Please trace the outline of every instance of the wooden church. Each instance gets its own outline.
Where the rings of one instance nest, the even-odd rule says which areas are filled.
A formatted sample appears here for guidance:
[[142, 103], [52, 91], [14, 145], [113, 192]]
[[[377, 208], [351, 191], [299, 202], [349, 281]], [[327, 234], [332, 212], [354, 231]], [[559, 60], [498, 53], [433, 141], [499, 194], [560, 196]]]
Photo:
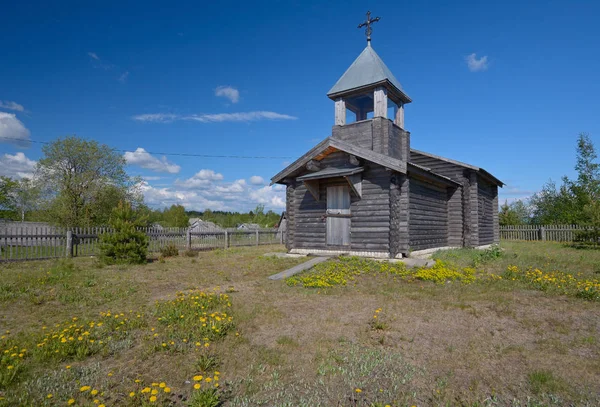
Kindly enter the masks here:
[[[367, 46], [326, 95], [335, 102], [335, 122], [331, 135], [272, 178], [271, 182], [286, 185], [286, 211], [287, 215], [286, 246], [291, 253], [342, 254], [386, 258], [405, 257], [412, 253], [451, 247], [481, 247], [499, 242], [498, 189], [503, 183], [483, 168], [413, 149], [410, 145], [410, 133], [405, 129], [404, 110], [411, 100], [395, 77], [371, 46], [370, 36], [372, 19], [367, 13]], [[350, 122], [347, 116], [355, 116], [356, 121]]]

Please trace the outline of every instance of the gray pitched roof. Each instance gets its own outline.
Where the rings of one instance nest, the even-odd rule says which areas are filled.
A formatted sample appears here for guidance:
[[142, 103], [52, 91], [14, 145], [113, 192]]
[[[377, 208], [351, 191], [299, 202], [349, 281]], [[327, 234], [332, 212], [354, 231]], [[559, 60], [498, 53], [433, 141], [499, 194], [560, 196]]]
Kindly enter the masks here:
[[459, 166], [473, 170], [482, 174], [488, 177], [494, 182], [501, 187], [502, 187], [506, 184], [500, 180], [484, 169], [476, 166], [455, 160], [426, 152], [414, 149], [411, 148], [411, 153], [415, 153], [450, 163]]
[[320, 154], [330, 148], [348, 153], [391, 169], [401, 173], [406, 173], [406, 163], [398, 159], [363, 148], [354, 145], [341, 140], [335, 139], [328, 137], [273, 177], [271, 179], [271, 184], [280, 183], [287, 177], [300, 171], [306, 163]]
[[370, 45], [368, 45], [356, 59], [336, 83], [328, 92], [328, 96], [386, 81], [386, 80], [402, 94], [409, 98], [403, 91], [400, 83]]

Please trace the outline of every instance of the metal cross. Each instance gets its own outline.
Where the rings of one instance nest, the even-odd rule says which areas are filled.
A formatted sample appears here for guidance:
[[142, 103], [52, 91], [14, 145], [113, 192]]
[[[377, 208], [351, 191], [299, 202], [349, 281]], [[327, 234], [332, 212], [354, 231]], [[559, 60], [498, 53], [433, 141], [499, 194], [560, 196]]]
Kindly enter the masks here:
[[370, 44], [371, 40], [371, 35], [372, 31], [371, 24], [379, 21], [381, 17], [377, 17], [373, 19], [370, 18], [371, 13], [369, 10], [366, 14], [367, 18], [365, 22], [361, 23], [358, 27], [359, 29], [366, 26], [367, 27], [365, 31], [365, 33], [367, 37], [367, 43]]

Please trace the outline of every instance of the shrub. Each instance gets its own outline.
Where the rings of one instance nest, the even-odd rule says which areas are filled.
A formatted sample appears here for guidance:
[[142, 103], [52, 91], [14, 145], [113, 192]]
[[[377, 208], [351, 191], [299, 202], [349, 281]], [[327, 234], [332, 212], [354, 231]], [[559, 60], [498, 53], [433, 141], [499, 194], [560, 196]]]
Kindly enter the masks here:
[[112, 231], [107, 233], [103, 233], [100, 237], [100, 243], [101, 259], [105, 262], [109, 264], [123, 263], [128, 264], [140, 264], [146, 262], [147, 252], [149, 241], [148, 236], [137, 228], [143, 226], [143, 219], [139, 218], [129, 203], [119, 202], [118, 206], [114, 208], [111, 215], [110, 224]]
[[184, 253], [185, 256], [188, 257], [197, 257], [199, 253], [198, 251], [192, 250], [186, 250]]
[[167, 245], [161, 249], [161, 255], [164, 259], [165, 258], [177, 256], [179, 255], [179, 251], [177, 247], [173, 244], [169, 244]]

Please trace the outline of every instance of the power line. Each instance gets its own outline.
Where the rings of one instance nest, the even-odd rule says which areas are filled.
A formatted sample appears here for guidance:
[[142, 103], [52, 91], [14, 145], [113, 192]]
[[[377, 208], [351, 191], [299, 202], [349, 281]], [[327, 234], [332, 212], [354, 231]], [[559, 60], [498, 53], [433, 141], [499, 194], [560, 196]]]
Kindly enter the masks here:
[[[287, 156], [256, 156], [234, 155], [215, 155], [203, 154], [181, 153], [176, 153], [154, 152], [143, 150], [148, 154], [152, 155], [175, 156], [191, 157], [208, 158], [216, 158], [239, 159], [290, 159], [295, 157]], [[51, 142], [35, 140], [26, 140], [18, 138], [0, 136], [0, 139], [18, 141], [24, 143], [51, 144]], [[135, 152], [135, 150], [128, 150], [112, 148], [113, 151], [122, 152]]]

